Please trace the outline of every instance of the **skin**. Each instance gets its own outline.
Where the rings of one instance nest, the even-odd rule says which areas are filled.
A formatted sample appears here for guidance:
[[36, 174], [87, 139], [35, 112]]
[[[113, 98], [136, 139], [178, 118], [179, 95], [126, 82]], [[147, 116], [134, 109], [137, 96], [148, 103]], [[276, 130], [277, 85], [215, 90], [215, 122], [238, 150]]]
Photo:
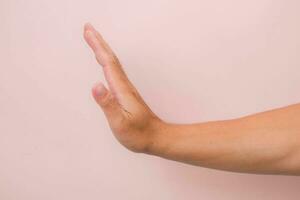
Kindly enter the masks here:
[[93, 86], [92, 93], [94, 98], [103, 111], [108, 121], [110, 127], [114, 135], [120, 143], [133, 152], [144, 153], [159, 156], [168, 159], [204, 167], [242, 173], [269, 174], [294, 175], [300, 175], [300, 103], [283, 108], [276, 109], [265, 112], [230, 120], [218, 121], [190, 124], [175, 124], [166, 122], [160, 118], [148, 107], [143, 99], [126, 75], [117, 57], [98, 31], [91, 24], [86, 24], [84, 28], [84, 38], [93, 51], [98, 62], [102, 67], [108, 85], [107, 89], [101, 81]]

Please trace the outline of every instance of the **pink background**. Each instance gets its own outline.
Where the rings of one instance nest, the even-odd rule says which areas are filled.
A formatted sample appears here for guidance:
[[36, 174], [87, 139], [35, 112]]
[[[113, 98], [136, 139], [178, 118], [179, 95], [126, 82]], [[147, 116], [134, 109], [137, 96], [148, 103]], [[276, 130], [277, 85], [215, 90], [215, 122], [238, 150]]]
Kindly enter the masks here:
[[84, 22], [91, 22], [100, 30], [119, 56], [129, 76], [154, 111], [167, 121], [184, 123], [233, 118], [295, 103], [300, 102], [300, 11], [300, 0], [212, 0], [208, 1], [176, 0], [130, 0], [126, 1], [108, 0], [0, 0], [0, 7], [0, 175], [0, 200], [92, 200], [107, 199], [150, 200], [154, 199], [191, 200], [201, 199], [218, 200], [266, 200], [299, 199], [300, 178], [296, 177], [251, 175], [230, 173], [191, 166], [146, 155], [131, 153], [118, 144], [112, 135], [103, 114], [91, 97], [91, 87], [97, 80], [104, 80], [101, 70], [81, 36]]

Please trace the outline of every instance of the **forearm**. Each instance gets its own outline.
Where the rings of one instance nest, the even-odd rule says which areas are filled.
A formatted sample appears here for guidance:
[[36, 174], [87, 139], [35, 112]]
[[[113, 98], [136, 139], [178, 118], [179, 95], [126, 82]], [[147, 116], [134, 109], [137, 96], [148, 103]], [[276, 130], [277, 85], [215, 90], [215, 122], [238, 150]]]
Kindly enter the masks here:
[[117, 57], [98, 31], [95, 30], [90, 24], [86, 24], [84, 30], [84, 35], [85, 39], [94, 52], [98, 63], [103, 66], [104, 75], [109, 87], [108, 89], [101, 83], [97, 83], [92, 90], [94, 98], [105, 114], [112, 131], [119, 142], [127, 148], [135, 152], [142, 152], [160, 156], [165, 158], [184, 162], [201, 166], [238, 172], [276, 174], [300, 174], [300, 104], [233, 120], [211, 122], [185, 125], [166, 123], [153, 113], [126, 75]]
[[186, 125], [166, 123], [162, 123], [152, 143], [150, 153], [156, 155], [166, 158], [200, 166], [231, 171], [251, 173], [276, 174], [300, 174], [300, 104], [254, 115], [232, 120], [220, 121]]

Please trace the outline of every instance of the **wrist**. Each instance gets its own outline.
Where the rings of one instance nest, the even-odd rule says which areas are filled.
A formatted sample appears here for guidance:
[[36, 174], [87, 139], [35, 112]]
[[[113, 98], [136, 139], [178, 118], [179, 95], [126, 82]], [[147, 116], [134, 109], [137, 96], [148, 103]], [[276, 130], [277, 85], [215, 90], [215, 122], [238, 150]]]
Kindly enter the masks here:
[[163, 154], [164, 150], [165, 152], [167, 147], [168, 142], [170, 139], [170, 137], [167, 137], [167, 135], [169, 128], [170, 125], [166, 122], [158, 118], [154, 120], [152, 126], [150, 135], [152, 136], [150, 137], [144, 152], [142, 153], [159, 156]]

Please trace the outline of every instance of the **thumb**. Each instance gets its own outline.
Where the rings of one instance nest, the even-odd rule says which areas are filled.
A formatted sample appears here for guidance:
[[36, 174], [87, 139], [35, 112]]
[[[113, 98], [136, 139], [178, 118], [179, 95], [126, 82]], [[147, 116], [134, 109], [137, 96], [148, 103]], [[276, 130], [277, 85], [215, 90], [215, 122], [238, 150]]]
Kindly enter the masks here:
[[101, 108], [105, 114], [109, 121], [110, 121], [116, 118], [121, 114], [120, 109], [120, 105], [117, 100], [111, 92], [105, 87], [103, 83], [100, 82], [95, 84], [92, 90], [92, 93], [94, 98], [97, 103]]

